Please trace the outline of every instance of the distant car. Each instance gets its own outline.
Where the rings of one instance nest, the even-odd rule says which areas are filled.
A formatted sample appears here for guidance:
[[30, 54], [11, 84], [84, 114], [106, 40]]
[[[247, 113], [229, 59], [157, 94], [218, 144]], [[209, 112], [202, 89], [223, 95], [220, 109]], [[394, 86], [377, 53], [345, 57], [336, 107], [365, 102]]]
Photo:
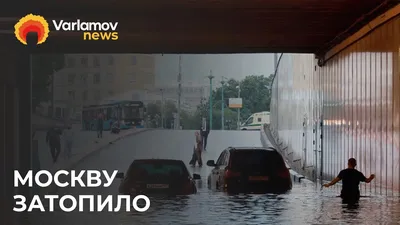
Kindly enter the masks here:
[[292, 188], [292, 183], [289, 171], [281, 155], [274, 148], [237, 148], [229, 147], [221, 153], [216, 163], [212, 160], [207, 161], [207, 165], [213, 168], [210, 175], [208, 177], [208, 184], [209, 188], [214, 188], [233, 193], [247, 192], [248, 193], [282, 193], [286, 192]]
[[197, 189], [194, 180], [202, 179], [199, 174], [193, 174], [193, 178], [190, 174], [186, 166], [182, 160], [160, 159], [142, 159], [138, 160], [134, 160], [130, 166], [126, 174], [118, 172], [117, 177], [122, 179], [119, 189], [120, 194], [133, 195], [143, 194], [148, 195], [154, 194], [169, 195], [188, 195], [197, 193]]
[[270, 112], [266, 111], [265, 112], [261, 112], [252, 114], [245, 122], [240, 125], [240, 130], [246, 131], [247, 130], [260, 130], [262, 129], [264, 124], [269, 124], [270, 122]]

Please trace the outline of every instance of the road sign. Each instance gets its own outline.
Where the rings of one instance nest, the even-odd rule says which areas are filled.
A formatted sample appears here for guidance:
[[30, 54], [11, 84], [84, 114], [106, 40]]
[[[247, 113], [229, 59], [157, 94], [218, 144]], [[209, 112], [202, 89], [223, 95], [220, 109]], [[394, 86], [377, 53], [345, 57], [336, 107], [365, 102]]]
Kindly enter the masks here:
[[229, 98], [229, 108], [242, 108], [242, 98]]

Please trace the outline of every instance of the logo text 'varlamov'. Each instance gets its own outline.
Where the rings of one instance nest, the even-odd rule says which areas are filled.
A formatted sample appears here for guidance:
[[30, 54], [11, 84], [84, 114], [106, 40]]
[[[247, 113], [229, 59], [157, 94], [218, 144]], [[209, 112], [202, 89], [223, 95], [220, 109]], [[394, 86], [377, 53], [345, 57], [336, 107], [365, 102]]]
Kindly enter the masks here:
[[118, 22], [81, 22], [79, 19], [75, 22], [67, 22], [63, 20], [57, 21], [56, 20], [52, 20], [54, 26], [57, 31], [62, 31], [60, 30], [67, 31], [116, 31], [118, 26]]

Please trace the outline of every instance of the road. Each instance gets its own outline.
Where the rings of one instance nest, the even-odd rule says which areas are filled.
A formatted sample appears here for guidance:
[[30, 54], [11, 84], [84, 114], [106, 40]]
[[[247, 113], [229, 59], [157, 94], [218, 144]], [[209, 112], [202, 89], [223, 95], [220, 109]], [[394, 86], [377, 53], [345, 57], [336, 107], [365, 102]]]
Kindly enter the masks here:
[[[294, 184], [292, 192], [282, 195], [243, 195], [229, 196], [223, 193], [209, 190], [206, 183], [207, 176], [212, 169], [208, 167], [196, 168], [188, 167], [192, 173], [199, 173], [203, 179], [197, 182], [199, 193], [193, 196], [164, 199], [151, 199], [152, 203], [150, 210], [144, 213], [130, 212], [111, 213], [107, 212], [96, 213], [80, 212], [65, 213], [60, 211], [53, 213], [41, 213], [34, 224], [83, 225], [121, 225], [172, 224], [176, 225], [185, 224], [225, 224], [297, 224], [330, 224], [334, 223], [349, 224], [380, 224], [384, 223], [399, 224], [400, 218], [400, 200], [380, 197], [362, 198], [358, 208], [349, 208], [341, 205], [340, 199], [336, 197], [338, 189], [328, 189], [321, 191], [318, 185], [308, 182]], [[97, 153], [79, 165], [76, 170], [86, 170], [90, 169], [111, 171], [115, 170], [126, 171], [131, 162], [135, 159], [146, 158], [165, 158], [180, 159], [188, 163], [191, 157], [194, 141], [194, 131], [181, 131], [157, 130], [143, 133], [124, 139]], [[216, 159], [223, 149], [230, 146], [261, 146], [259, 132], [245, 131], [211, 131], [207, 151], [203, 156], [203, 160]], [[82, 195], [116, 195], [119, 182], [117, 178], [110, 188], [67, 188], [59, 189], [59, 195], [71, 194], [75, 196]]]

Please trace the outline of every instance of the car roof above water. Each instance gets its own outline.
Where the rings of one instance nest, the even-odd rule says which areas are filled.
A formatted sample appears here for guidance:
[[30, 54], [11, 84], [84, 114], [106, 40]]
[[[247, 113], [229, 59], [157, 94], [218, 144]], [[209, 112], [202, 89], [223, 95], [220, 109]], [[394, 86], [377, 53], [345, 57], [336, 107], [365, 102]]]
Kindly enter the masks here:
[[168, 163], [168, 162], [172, 163], [183, 162], [182, 160], [172, 159], [137, 159], [133, 161], [136, 162], [146, 162], [150, 163], [157, 162], [164, 162]]
[[263, 151], [276, 152], [276, 149], [275, 149], [271, 147], [266, 148], [262, 147], [229, 147], [228, 150], [233, 151], [237, 150], [240, 151], [249, 151], [254, 150], [252, 151], [256, 150]]

